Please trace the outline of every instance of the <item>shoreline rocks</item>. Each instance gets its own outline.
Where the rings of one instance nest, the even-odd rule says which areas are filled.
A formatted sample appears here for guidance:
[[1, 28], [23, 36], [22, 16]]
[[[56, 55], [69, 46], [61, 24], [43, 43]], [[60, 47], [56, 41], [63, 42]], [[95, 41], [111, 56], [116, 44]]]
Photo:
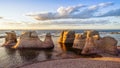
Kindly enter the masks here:
[[81, 51], [83, 49], [85, 44], [85, 40], [82, 36], [82, 34], [76, 34], [75, 37], [74, 41], [73, 48], [79, 48]]
[[108, 53], [114, 55], [118, 55], [117, 44], [117, 40], [116, 40], [113, 38], [109, 36], [107, 36], [100, 39], [101, 40], [97, 40], [96, 39], [95, 44], [97, 48], [98, 49], [106, 53]]
[[74, 41], [75, 35], [75, 31], [71, 31], [65, 30], [63, 32], [62, 30], [60, 37], [58, 41], [59, 43], [68, 44], [72, 44]]
[[28, 32], [24, 32], [20, 37], [19, 40], [16, 45], [11, 48], [16, 48], [14, 49], [19, 48], [35, 48], [44, 49], [49, 48], [53, 48], [54, 46], [53, 42], [51, 38], [51, 34], [50, 33], [46, 34], [46, 36], [45, 41], [41, 41], [38, 36], [36, 32], [34, 31], [26, 31]]
[[6, 32], [7, 35], [6, 35], [4, 44], [1, 46], [9, 47], [9, 48], [13, 46], [17, 43], [17, 37], [15, 32], [13, 31], [9, 32]]
[[[82, 54], [86, 55], [95, 53], [99, 54], [100, 53], [106, 53], [114, 55], [118, 55], [117, 44], [117, 40], [111, 37], [105, 36], [107, 37], [100, 37], [99, 33], [98, 31], [90, 30], [84, 31], [84, 33], [80, 34], [75, 34], [75, 31], [71, 31], [65, 30], [61, 33], [60, 38], [58, 42], [61, 44], [67, 44], [67, 47], [71, 47], [73, 48], [80, 49], [81, 53]], [[21, 36], [20, 36], [18, 41], [17, 42], [17, 37], [15, 32], [13, 31], [11, 32], [6, 32], [7, 35], [5, 39], [5, 44], [4, 42], [3, 46], [13, 48], [15, 49], [20, 48], [32, 48], [47, 49], [47, 48], [50, 49], [54, 48], [54, 44], [50, 33], [47, 33], [44, 41], [41, 41], [38, 36], [37, 32], [33, 31], [29, 31], [23, 32]], [[70, 45], [71, 44], [73, 45]]]
[[47, 33], [44, 41], [43, 40], [43, 45], [46, 49], [46, 47], [50, 48], [54, 48], [54, 44], [50, 33]]
[[[73, 48], [77, 48], [81, 50], [82, 49], [81, 55], [82, 54], [86, 54], [84, 55], [96, 53], [97, 54], [102, 53], [106, 53], [114, 55], [118, 55], [117, 44], [117, 40], [113, 39], [115, 38], [109, 37], [105, 37], [101, 38], [99, 34], [99, 32], [91, 30], [87, 31], [86, 31], [82, 34], [81, 35], [79, 34], [78, 36], [80, 35], [80, 38], [78, 37], [76, 36], [73, 44]], [[86, 41], [81, 41], [81, 40], [85, 40]]]

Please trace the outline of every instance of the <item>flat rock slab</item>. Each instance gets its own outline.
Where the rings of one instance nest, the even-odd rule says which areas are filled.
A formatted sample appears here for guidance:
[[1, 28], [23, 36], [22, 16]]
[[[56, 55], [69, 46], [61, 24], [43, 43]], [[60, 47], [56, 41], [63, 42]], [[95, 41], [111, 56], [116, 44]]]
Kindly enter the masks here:
[[67, 59], [57, 60], [42, 62], [36, 63], [29, 65], [21, 67], [22, 68], [120, 68], [120, 62], [108, 61], [94, 60], [92, 60], [84, 58], [81, 58], [77, 59]]

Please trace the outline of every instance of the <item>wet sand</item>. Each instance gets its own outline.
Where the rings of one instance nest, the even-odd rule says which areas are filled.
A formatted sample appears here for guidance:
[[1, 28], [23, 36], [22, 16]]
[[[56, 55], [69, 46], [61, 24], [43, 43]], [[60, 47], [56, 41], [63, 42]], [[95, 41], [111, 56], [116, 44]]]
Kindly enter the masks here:
[[44, 62], [36, 63], [22, 67], [20, 68], [120, 68], [120, 61], [116, 62], [117, 61], [109, 61], [95, 60], [84, 58], [80, 58], [78, 59], [68, 59], [58, 60], [48, 61]]
[[103, 54], [103, 57], [91, 58], [83, 58], [69, 59], [61, 59], [57, 60], [47, 61], [35, 63], [28, 65], [20, 67], [21, 68], [120, 68], [120, 47], [118, 47], [119, 55], [117, 56], [115, 56]]

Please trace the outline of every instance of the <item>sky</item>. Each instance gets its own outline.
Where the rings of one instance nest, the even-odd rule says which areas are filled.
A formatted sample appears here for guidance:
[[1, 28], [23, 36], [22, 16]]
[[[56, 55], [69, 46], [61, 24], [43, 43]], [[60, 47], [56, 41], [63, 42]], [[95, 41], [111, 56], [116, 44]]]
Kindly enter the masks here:
[[120, 0], [0, 0], [0, 29], [120, 29]]

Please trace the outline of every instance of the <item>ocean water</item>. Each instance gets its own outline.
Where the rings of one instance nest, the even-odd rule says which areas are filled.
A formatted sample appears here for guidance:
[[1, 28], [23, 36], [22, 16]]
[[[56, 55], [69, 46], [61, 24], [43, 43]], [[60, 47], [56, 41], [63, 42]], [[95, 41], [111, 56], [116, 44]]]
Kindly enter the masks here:
[[[38, 50], [32, 49], [23, 49], [19, 50], [9, 49], [4, 47], [0, 47], [0, 64], [0, 68], [14, 68], [26, 65], [33, 63], [38, 62], [49, 60], [59, 59], [70, 58], [76, 58], [83, 57], [79, 55], [74, 52], [69, 48], [65, 47], [65, 45], [61, 44], [60, 45], [57, 41], [59, 37], [61, 30], [36, 30], [38, 34], [40, 39], [43, 40], [44, 40], [45, 36], [46, 33], [50, 32], [52, 34], [52, 38], [55, 45], [55, 48], [51, 50], [42, 50], [36, 49]], [[120, 32], [120, 30], [98, 30], [100, 34], [101, 37], [108, 36], [114, 37], [118, 42], [117, 46], [118, 45], [119, 47], [120, 43], [120, 34], [119, 34], [115, 32]], [[1, 30], [0, 33], [0, 37], [3, 36], [5, 36], [5, 32], [9, 31], [11, 30]], [[17, 34], [19, 36], [23, 30], [15, 30], [15, 31]], [[4, 43], [4, 38], [0, 38], [0, 46]], [[85, 30], [75, 30], [76, 33], [81, 33]], [[112, 33], [113, 32], [115, 33]]]

